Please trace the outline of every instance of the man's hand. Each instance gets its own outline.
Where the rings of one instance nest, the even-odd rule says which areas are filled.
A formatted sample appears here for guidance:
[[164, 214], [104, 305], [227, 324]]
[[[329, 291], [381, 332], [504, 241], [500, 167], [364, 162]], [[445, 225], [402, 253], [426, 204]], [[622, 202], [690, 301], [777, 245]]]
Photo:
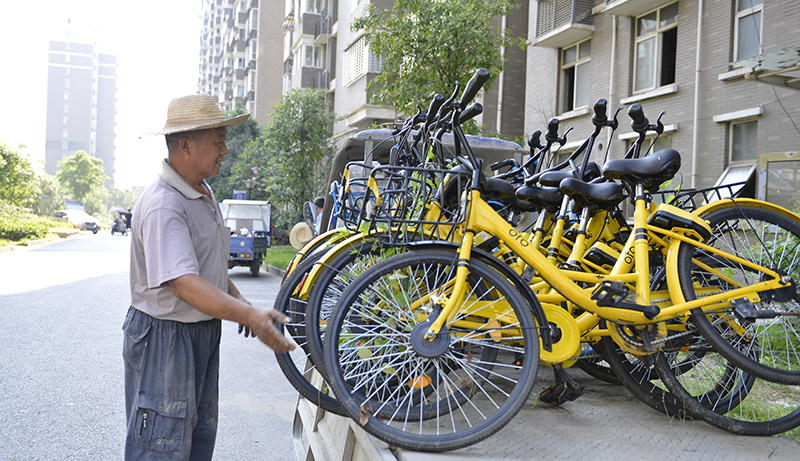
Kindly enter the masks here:
[[250, 337], [255, 337], [255, 334], [251, 331], [250, 327], [244, 324], [240, 323], [239, 322], [238, 333], [240, 334], [244, 333], [245, 338]]
[[[249, 317], [249, 326], [252, 335], [257, 337], [277, 353], [289, 352], [294, 349], [294, 345], [286, 338], [274, 324], [275, 322], [286, 323], [291, 321], [290, 317], [284, 315], [273, 309], [256, 309], [254, 308]], [[240, 333], [242, 328], [240, 324]]]

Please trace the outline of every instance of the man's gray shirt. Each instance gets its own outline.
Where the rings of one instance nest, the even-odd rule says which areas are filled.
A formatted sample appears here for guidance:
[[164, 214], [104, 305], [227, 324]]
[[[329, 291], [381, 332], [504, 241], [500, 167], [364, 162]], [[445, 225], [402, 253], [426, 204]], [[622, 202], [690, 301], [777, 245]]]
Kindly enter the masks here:
[[[197, 322], [213, 318], [195, 309], [175, 296], [169, 286], [169, 281], [188, 274], [198, 275], [216, 286], [224, 292], [228, 291], [228, 268], [230, 232], [223, 222], [219, 207], [212, 193], [210, 198], [191, 187], [165, 160], [159, 178], [145, 189], [133, 212], [130, 272], [132, 306], [156, 318], [184, 322]], [[203, 186], [212, 191], [204, 181]]]

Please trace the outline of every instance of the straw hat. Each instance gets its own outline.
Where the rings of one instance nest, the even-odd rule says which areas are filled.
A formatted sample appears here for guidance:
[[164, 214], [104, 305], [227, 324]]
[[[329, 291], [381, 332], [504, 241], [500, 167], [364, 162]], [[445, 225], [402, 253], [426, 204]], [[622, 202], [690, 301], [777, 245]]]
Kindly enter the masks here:
[[293, 226], [290, 232], [289, 237], [290, 244], [295, 248], [299, 250], [308, 242], [314, 237], [314, 231], [309, 225], [304, 222], [300, 222]]
[[226, 120], [214, 98], [210, 95], [200, 94], [173, 99], [168, 107], [166, 124], [162, 130], [152, 134], [159, 135], [166, 135], [183, 132], [234, 126], [243, 122], [250, 116], [249, 112]]

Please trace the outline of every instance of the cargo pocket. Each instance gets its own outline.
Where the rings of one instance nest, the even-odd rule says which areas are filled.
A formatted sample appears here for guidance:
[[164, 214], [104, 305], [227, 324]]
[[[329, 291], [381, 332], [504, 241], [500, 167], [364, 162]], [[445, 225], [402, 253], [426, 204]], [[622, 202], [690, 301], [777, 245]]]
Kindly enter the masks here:
[[182, 446], [186, 419], [187, 404], [185, 399], [169, 400], [161, 398], [156, 398], [143, 394], [138, 395], [134, 440], [136, 444], [153, 452], [167, 453], [180, 451]]
[[140, 373], [142, 369], [142, 364], [146, 353], [148, 341], [147, 337], [152, 325], [148, 322], [136, 321], [130, 313], [126, 318], [123, 328], [124, 333], [123, 344], [123, 356], [126, 362], [135, 370]]

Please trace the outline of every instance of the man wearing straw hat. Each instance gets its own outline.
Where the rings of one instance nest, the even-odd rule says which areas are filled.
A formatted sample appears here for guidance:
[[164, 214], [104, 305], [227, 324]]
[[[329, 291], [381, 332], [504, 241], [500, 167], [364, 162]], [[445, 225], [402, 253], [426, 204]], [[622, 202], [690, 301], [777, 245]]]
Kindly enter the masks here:
[[127, 430], [125, 459], [211, 459], [217, 430], [219, 350], [222, 319], [238, 322], [240, 333], [255, 336], [277, 352], [286, 352], [294, 348], [275, 326], [273, 322], [288, 322], [289, 318], [271, 309], [255, 309], [244, 299], [227, 275], [230, 232], [223, 222], [218, 204], [205, 179], [218, 174], [224, 157], [228, 152], [225, 142], [228, 127], [242, 123], [250, 114], [226, 119], [213, 98], [207, 95], [192, 95], [173, 100], [168, 107], [166, 125], [158, 134], [165, 134], [168, 153], [158, 179], [144, 191], [133, 213], [131, 249], [131, 305], [123, 325]]

